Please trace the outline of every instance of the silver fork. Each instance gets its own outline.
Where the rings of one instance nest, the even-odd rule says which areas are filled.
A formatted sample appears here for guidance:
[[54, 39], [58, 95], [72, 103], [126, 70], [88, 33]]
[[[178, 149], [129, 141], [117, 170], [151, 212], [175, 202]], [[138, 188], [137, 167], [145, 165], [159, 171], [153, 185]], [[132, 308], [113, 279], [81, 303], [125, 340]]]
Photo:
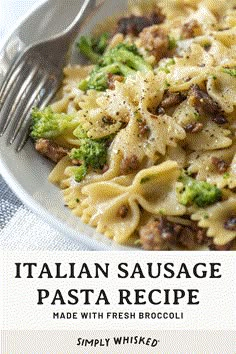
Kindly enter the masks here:
[[[12, 65], [7, 73], [0, 89], [0, 136], [9, 131], [7, 139], [8, 143], [12, 144], [18, 136], [18, 141], [16, 147], [16, 151], [20, 152], [28, 138], [31, 122], [31, 112], [33, 105], [42, 109], [48, 104], [58, 89], [62, 79], [62, 70], [68, 60], [68, 55], [70, 47], [88, 16], [93, 14], [93, 12], [96, 8], [96, 0], [85, 0], [77, 16], [70, 26], [63, 32], [43, 42], [39, 42], [25, 49]], [[11, 128], [9, 126], [11, 121]]]

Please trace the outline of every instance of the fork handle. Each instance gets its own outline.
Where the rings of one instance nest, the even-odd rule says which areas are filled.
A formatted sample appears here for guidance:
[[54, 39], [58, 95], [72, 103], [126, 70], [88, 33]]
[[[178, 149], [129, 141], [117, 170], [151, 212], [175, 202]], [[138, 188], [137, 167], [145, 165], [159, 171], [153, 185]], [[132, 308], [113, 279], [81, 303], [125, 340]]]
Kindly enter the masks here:
[[94, 11], [97, 7], [96, 4], [96, 0], [85, 0], [78, 14], [74, 20], [71, 24], [64, 32], [64, 36], [65, 36], [67, 40], [72, 41], [76, 38], [80, 30], [84, 23], [88, 18], [88, 17], [92, 16]]

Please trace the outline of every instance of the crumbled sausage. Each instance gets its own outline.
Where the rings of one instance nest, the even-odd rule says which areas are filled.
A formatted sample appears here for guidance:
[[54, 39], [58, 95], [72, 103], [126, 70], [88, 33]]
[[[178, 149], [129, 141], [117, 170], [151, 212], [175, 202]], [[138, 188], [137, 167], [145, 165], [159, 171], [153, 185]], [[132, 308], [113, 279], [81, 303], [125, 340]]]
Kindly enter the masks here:
[[132, 155], [128, 157], [127, 157], [122, 160], [120, 169], [122, 174], [128, 174], [138, 170], [140, 166], [139, 160], [138, 159], [136, 155]]
[[175, 106], [175, 105], [179, 104], [186, 99], [186, 95], [184, 93], [178, 92], [174, 92], [166, 91], [164, 95], [161, 103], [160, 106], [165, 109], [168, 108]]
[[194, 249], [198, 245], [204, 245], [208, 244], [209, 240], [206, 234], [206, 230], [203, 229], [198, 227], [197, 224], [191, 224], [193, 225], [183, 227], [180, 235], [178, 239], [181, 245], [190, 250]]
[[155, 25], [150, 27], [144, 28], [144, 29], [140, 34], [139, 36], [141, 40], [141, 45], [156, 58], [157, 62], [158, 61], [167, 55], [169, 46], [169, 41], [167, 33], [161, 28]]
[[139, 234], [141, 243], [144, 249], [148, 250], [152, 250], [169, 249], [174, 246], [181, 247], [191, 250], [195, 249], [197, 245], [209, 245], [209, 239], [206, 235], [206, 231], [204, 229], [200, 228], [194, 222], [192, 225], [186, 226], [176, 223], [168, 221], [167, 218], [162, 217], [158, 220], [153, 220], [148, 223], [140, 229]]
[[212, 157], [211, 159], [212, 163], [220, 174], [222, 174], [226, 172], [228, 170], [229, 166], [229, 165], [225, 160], [217, 158], [218, 157]]
[[177, 237], [182, 229], [182, 228], [183, 227], [178, 224], [173, 223], [169, 222], [166, 218], [162, 217], [161, 216], [160, 221], [158, 228], [160, 232], [160, 235], [163, 240], [176, 243]]
[[110, 73], [108, 75], [108, 88], [112, 90], [116, 89], [115, 88], [115, 82], [117, 81], [122, 82], [124, 81], [124, 77], [120, 75], [117, 75]]
[[191, 20], [183, 25], [181, 35], [182, 38], [185, 39], [193, 38], [197, 36], [201, 35], [201, 27], [197, 20]]
[[157, 24], [163, 23], [165, 19], [165, 17], [162, 13], [160, 8], [156, 6], [156, 9], [152, 12], [150, 16], [135, 16], [133, 15], [129, 17], [125, 17], [121, 18], [118, 22], [118, 25], [116, 31], [118, 33], [122, 33], [125, 35], [131, 35], [138, 36], [138, 35], [144, 28]]
[[224, 245], [216, 245], [212, 243], [209, 247], [210, 250], [215, 251], [226, 251], [231, 250], [231, 249], [233, 245], [233, 241], [230, 242]]
[[159, 250], [163, 249], [165, 244], [163, 238], [161, 238], [160, 233], [159, 226], [160, 222], [156, 220], [147, 223], [145, 226], [141, 227], [139, 232], [140, 240], [142, 246], [144, 250]]
[[192, 123], [191, 123], [184, 127], [185, 131], [188, 133], [197, 133], [201, 131], [202, 131], [203, 127], [203, 124], [199, 122], [194, 122]]
[[196, 240], [197, 244], [202, 245], [207, 244], [209, 241], [209, 239], [206, 234], [206, 230], [205, 229], [197, 228], [196, 233]]
[[102, 122], [107, 125], [113, 125], [115, 123], [113, 119], [111, 117], [107, 116], [103, 116], [102, 118]]
[[125, 218], [127, 217], [129, 211], [129, 207], [126, 205], [122, 205], [118, 210], [117, 215], [118, 217]]
[[225, 116], [217, 102], [214, 101], [207, 93], [200, 89], [200, 87], [196, 84], [194, 84], [191, 88], [189, 94], [189, 103], [193, 106], [194, 106], [200, 115], [208, 115], [212, 120], [213, 121], [218, 124], [226, 124], [228, 121]]
[[59, 162], [62, 158], [68, 154], [69, 150], [61, 146], [60, 146], [54, 142], [50, 141], [51, 140], [40, 138], [42, 139], [37, 140], [35, 144], [35, 147], [37, 151], [41, 154], [54, 162]]
[[230, 217], [226, 220], [224, 224], [224, 228], [227, 230], [234, 231], [236, 231], [236, 216], [232, 216]]
[[159, 24], [163, 23], [165, 21], [166, 17], [162, 12], [161, 8], [157, 6], [155, 6], [155, 7], [149, 18], [150, 18], [150, 25]]
[[187, 249], [190, 250], [194, 249], [196, 246], [196, 231], [192, 229], [194, 228], [188, 227], [187, 226], [183, 228], [183, 230], [180, 235], [178, 239], [179, 243]]

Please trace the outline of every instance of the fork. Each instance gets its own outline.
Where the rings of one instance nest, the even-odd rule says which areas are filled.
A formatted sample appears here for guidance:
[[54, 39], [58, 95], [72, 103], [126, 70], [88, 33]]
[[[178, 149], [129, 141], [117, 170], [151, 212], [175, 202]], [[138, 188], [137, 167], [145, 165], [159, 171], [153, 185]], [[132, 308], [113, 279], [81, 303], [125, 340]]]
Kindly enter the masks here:
[[63, 67], [67, 64], [69, 57], [69, 50], [79, 31], [87, 18], [95, 12], [96, 6], [96, 0], [85, 0], [77, 16], [70, 26], [63, 32], [43, 42], [39, 42], [28, 47], [23, 52], [10, 67], [0, 88], [0, 137], [9, 130], [7, 141], [10, 145], [18, 138], [16, 149], [17, 152], [21, 151], [29, 136], [31, 121], [31, 111], [33, 106], [43, 109], [48, 104], [55, 94], [61, 83], [63, 75]]

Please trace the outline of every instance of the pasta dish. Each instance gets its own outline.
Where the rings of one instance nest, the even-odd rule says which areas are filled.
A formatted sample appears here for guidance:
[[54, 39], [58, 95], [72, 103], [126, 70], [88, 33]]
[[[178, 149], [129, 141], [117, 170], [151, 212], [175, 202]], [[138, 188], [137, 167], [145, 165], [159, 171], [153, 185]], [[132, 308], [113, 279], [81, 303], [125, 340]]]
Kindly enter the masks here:
[[150, 4], [148, 12], [141, 1], [131, 7], [129, 15], [110, 21], [106, 29], [88, 36], [83, 36], [77, 41], [78, 55], [87, 59], [87, 65], [70, 65], [64, 69], [64, 82], [54, 102], [42, 110], [35, 108], [32, 113], [33, 122], [31, 135], [39, 152], [57, 164], [48, 178], [63, 190], [65, 203], [82, 221], [94, 227], [101, 233], [118, 243], [139, 246], [146, 250], [195, 250], [207, 247], [211, 250], [235, 250], [236, 228], [236, 1], [188, 0], [160, 0]]

